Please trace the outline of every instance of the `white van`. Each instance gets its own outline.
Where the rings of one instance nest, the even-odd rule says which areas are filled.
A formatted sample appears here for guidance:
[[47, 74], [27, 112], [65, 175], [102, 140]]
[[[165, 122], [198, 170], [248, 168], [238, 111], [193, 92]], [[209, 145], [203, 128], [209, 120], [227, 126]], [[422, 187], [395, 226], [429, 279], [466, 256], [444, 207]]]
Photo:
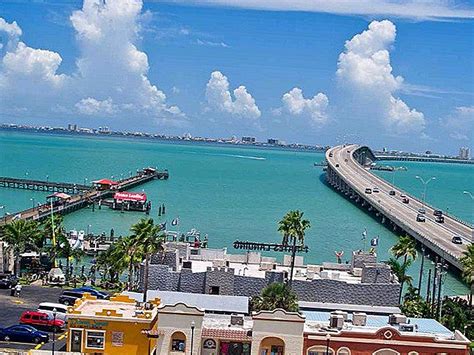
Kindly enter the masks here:
[[62, 320], [66, 322], [67, 320], [67, 313], [68, 307], [63, 304], [58, 303], [54, 303], [44, 302], [45, 303], [40, 303], [38, 307], [38, 311], [45, 313], [47, 313], [49, 316], [54, 317], [53, 313], [55, 308], [56, 312], [56, 318]]

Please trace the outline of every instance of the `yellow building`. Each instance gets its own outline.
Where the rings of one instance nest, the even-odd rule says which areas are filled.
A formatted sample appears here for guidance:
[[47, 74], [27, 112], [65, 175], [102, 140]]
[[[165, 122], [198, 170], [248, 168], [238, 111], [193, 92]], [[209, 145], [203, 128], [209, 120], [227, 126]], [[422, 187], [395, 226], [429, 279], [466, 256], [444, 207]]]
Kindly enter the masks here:
[[89, 294], [85, 294], [83, 298], [77, 300], [74, 306], [68, 310], [68, 339], [67, 350], [71, 352], [102, 354], [138, 355], [150, 354], [156, 345], [157, 333], [157, 307], [160, 303], [159, 299], [148, 302], [146, 307], [137, 306], [137, 302], [125, 295], [119, 295], [106, 300], [100, 300]]

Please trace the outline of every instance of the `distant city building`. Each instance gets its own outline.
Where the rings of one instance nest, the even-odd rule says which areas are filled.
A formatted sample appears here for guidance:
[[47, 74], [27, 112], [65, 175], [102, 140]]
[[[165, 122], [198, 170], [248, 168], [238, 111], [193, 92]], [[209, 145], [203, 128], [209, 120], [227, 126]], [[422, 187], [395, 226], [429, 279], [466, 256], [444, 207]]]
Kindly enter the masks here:
[[68, 130], [71, 131], [77, 131], [78, 127], [77, 124], [68, 124]]
[[267, 143], [270, 144], [274, 145], [278, 145], [280, 144], [280, 140], [279, 139], [269, 138], [268, 140], [267, 138]]
[[110, 133], [110, 131], [109, 127], [105, 126], [103, 127], [99, 127], [99, 133], [106, 134]]
[[462, 159], [470, 159], [470, 148], [468, 147], [461, 147], [459, 151], [459, 158]]
[[428, 150], [424, 153], [427, 155], [432, 155], [432, 151]]
[[250, 143], [254, 143], [256, 142], [256, 138], [254, 137], [247, 136], [243, 136], [241, 140], [243, 141], [241, 142]]

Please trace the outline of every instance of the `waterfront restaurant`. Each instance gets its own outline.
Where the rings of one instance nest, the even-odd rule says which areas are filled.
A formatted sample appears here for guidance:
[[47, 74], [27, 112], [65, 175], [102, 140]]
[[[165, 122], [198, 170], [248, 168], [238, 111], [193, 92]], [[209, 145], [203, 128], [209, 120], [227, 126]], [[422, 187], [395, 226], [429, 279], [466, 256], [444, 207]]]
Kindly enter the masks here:
[[106, 178], [94, 181], [93, 180], [93, 184], [97, 189], [102, 191], [105, 190], [113, 189], [114, 187], [118, 185], [119, 184], [115, 181], [108, 179], [104, 179]]
[[145, 308], [141, 306], [127, 296], [123, 295], [114, 296], [107, 300], [100, 300], [89, 294], [85, 294], [83, 298], [76, 301], [75, 305], [68, 310], [67, 340], [67, 351], [81, 353], [133, 355], [151, 354], [156, 345], [157, 333], [157, 307], [160, 303], [159, 298], [149, 302]]

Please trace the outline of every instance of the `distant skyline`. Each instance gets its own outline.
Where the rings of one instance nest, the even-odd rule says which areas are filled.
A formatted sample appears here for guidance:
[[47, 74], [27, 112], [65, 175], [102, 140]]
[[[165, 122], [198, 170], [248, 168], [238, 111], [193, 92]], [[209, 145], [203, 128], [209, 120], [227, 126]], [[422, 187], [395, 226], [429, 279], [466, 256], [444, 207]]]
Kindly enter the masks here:
[[414, 151], [428, 150], [457, 155], [461, 146], [473, 147], [474, 121], [474, 7], [472, 2], [418, 1], [363, 1], [354, 6], [345, 1], [286, 2], [277, 0], [247, 1], [220, 0], [167, 2], [131, 0], [103, 0], [30, 2], [4, 1], [0, 10], [0, 123], [67, 126], [69, 122], [88, 127], [108, 126], [115, 130], [143, 131], [180, 135], [188, 132], [195, 136], [217, 137], [250, 135], [262, 140], [272, 137], [291, 142], [332, 145], [346, 141], [363, 143], [371, 146]]

